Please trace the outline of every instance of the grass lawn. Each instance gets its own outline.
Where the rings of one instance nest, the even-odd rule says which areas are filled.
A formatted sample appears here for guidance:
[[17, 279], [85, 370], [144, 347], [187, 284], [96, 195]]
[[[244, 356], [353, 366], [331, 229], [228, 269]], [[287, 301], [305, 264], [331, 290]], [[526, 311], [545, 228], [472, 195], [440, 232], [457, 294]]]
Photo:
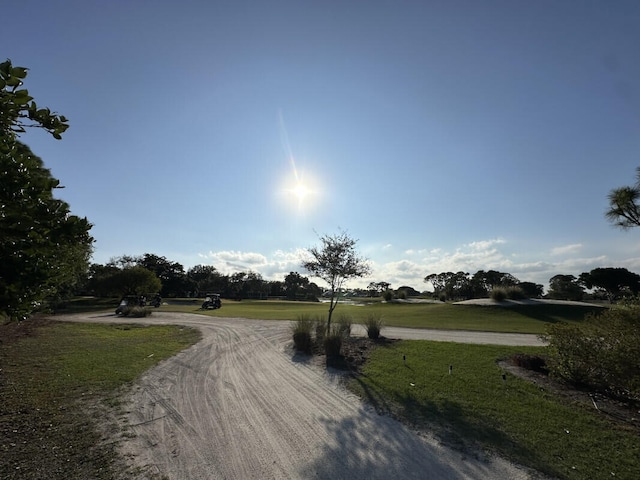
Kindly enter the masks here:
[[95, 417], [85, 408], [89, 405], [102, 402], [113, 405], [122, 386], [131, 383], [142, 373], [163, 359], [173, 355], [200, 339], [199, 332], [184, 327], [86, 324], [30, 321], [0, 326], [0, 453], [0, 476], [3, 480], [16, 479], [114, 479], [113, 464], [116, 454], [113, 446], [102, 444]]
[[[582, 320], [588, 312], [601, 311], [602, 307], [551, 304], [547, 305], [526, 305], [511, 307], [444, 304], [392, 304], [373, 302], [368, 304], [357, 305], [339, 304], [334, 313], [336, 319], [341, 315], [348, 315], [356, 322], [363, 321], [369, 314], [381, 315], [386, 325], [416, 328], [428, 328], [540, 334], [545, 332], [548, 324], [563, 321], [573, 322]], [[168, 305], [161, 306], [159, 311], [172, 311], [196, 313], [213, 316], [279, 320], [295, 320], [299, 315], [326, 316], [328, 308], [327, 303], [307, 302], [294, 302], [270, 300], [247, 300], [237, 301], [223, 300], [222, 309], [204, 311], [200, 309], [201, 302], [197, 300], [181, 300], [177, 302], [167, 298]]]
[[592, 408], [569, 403], [529, 382], [508, 374], [505, 383], [496, 360], [519, 352], [528, 353], [542, 352], [544, 348], [491, 346], [419, 341], [403, 341], [374, 351], [364, 368], [363, 375], [351, 381], [349, 388], [384, 412], [388, 411], [409, 424], [426, 426], [443, 441], [458, 446], [480, 444], [518, 462], [562, 479], [590, 479], [601, 478], [640, 479], [640, 438], [638, 434], [616, 426]]

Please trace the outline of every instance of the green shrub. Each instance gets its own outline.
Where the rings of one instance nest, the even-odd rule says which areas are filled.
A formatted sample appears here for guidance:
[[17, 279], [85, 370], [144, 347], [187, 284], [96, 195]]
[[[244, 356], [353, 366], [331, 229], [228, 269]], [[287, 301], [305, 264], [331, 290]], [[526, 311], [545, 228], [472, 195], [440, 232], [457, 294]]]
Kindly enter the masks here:
[[299, 315], [292, 325], [291, 330], [292, 328], [293, 339], [296, 350], [311, 354], [312, 346], [312, 340], [311, 333], [316, 322], [308, 315]]
[[533, 355], [521, 353], [517, 353], [511, 357], [512, 363], [517, 366], [526, 369], [544, 373], [548, 372], [546, 365], [546, 361], [544, 357], [537, 355]]
[[296, 350], [309, 354], [312, 352], [312, 341], [311, 334], [306, 332], [294, 332], [293, 337], [294, 345]]
[[136, 306], [129, 308], [125, 308], [123, 311], [123, 316], [126, 316], [134, 318], [141, 318], [150, 316], [152, 313], [151, 309], [146, 308], [138, 306]]
[[551, 373], [575, 384], [606, 392], [616, 396], [640, 401], [640, 306], [636, 305], [629, 307], [620, 307], [608, 310], [598, 315], [589, 314], [582, 324], [555, 324], [550, 327], [545, 338], [549, 343], [551, 356], [548, 363]]
[[379, 338], [383, 323], [381, 315], [379, 314], [370, 313], [363, 322], [363, 326], [364, 326], [367, 332], [368, 338], [373, 339], [377, 339]]
[[490, 298], [496, 301], [503, 301], [507, 299], [507, 292], [505, 288], [499, 287], [497, 287], [492, 290], [490, 294]]
[[336, 357], [340, 355], [342, 344], [342, 339], [343, 339], [342, 335], [336, 334], [332, 331], [324, 340], [325, 354], [326, 352], [327, 357]]
[[383, 299], [388, 302], [392, 300], [394, 295], [392, 290], [386, 290], [382, 295]]

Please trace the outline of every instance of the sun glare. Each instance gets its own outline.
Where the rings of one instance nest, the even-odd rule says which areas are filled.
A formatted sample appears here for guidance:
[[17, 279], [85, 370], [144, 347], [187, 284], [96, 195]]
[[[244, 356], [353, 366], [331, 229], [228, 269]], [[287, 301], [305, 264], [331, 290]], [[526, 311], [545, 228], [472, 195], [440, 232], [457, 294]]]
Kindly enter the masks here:
[[299, 171], [290, 145], [287, 131], [281, 111], [279, 116], [281, 137], [284, 150], [287, 155], [291, 170], [291, 174], [284, 190], [286, 204], [290, 207], [297, 206], [298, 213], [308, 212], [312, 207], [318, 196], [318, 191], [312, 177], [311, 181], [307, 178]]
[[294, 188], [292, 193], [296, 196], [299, 202], [303, 202], [307, 196], [311, 193], [310, 189], [305, 185], [302, 183], [298, 183]]
[[287, 202], [290, 206], [295, 207], [300, 211], [308, 210], [311, 206], [315, 192], [313, 188], [311, 188], [310, 184], [298, 178], [291, 183], [289, 187], [285, 189], [286, 195], [288, 198]]

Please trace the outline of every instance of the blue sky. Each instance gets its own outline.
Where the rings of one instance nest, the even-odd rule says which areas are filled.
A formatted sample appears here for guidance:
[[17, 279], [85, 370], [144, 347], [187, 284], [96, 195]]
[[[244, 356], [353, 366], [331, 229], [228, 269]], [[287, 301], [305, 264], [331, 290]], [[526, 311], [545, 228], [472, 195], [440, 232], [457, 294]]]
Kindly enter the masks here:
[[[604, 218], [609, 190], [632, 183], [640, 158], [640, 3], [633, 1], [116, 1], [21, 1], [3, 7], [2, 56], [30, 69], [26, 87], [39, 103], [69, 117], [71, 126], [60, 142], [39, 131], [22, 136], [65, 187], [58, 195], [94, 224], [95, 262], [104, 264], [113, 256], [154, 253], [185, 265], [212, 264], [225, 274], [249, 269], [275, 281], [300, 268], [300, 255], [323, 235], [346, 231], [358, 241], [359, 252], [371, 261], [372, 276], [350, 285], [380, 281], [426, 289], [422, 279], [430, 273], [495, 269], [546, 285], [555, 274], [578, 274], [596, 267], [620, 266], [640, 273], [640, 230], [616, 230]], [[294, 193], [297, 185], [307, 193], [300, 198]]]

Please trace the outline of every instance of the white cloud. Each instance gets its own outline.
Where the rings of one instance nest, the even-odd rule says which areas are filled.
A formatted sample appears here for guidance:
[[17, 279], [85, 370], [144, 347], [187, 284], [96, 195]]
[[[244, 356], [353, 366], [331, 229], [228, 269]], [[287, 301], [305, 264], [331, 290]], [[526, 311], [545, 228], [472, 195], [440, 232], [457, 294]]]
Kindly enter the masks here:
[[292, 271], [296, 271], [301, 272], [301, 267], [302, 261], [306, 253], [305, 249], [298, 249], [293, 251], [286, 251], [278, 250], [268, 257], [260, 253], [254, 252], [226, 251], [215, 252], [211, 251], [206, 254], [200, 254], [200, 257], [205, 259], [208, 264], [212, 265], [219, 271], [224, 274], [230, 274], [242, 271], [253, 271], [261, 274], [265, 280], [283, 280], [286, 275]]
[[576, 253], [582, 249], [583, 245], [581, 244], [571, 244], [563, 246], [556, 247], [551, 249], [551, 255], [565, 255], [572, 254]]
[[473, 250], [480, 251], [485, 251], [491, 249], [494, 245], [498, 245], [506, 243], [504, 239], [497, 239], [478, 241], [469, 243], [467, 246]]
[[249, 270], [259, 272], [268, 262], [267, 258], [262, 254], [253, 252], [227, 251], [223, 251], [215, 252], [211, 251], [206, 254], [201, 254], [200, 257], [205, 259], [207, 263], [212, 265], [219, 271], [224, 274], [231, 274], [236, 272]]
[[[370, 258], [371, 273], [370, 277], [353, 280], [346, 285], [352, 288], [365, 288], [372, 281], [387, 281], [395, 288], [405, 285], [424, 291], [428, 286], [423, 281], [424, 277], [432, 273], [463, 271], [472, 274], [480, 270], [496, 270], [512, 274], [522, 281], [529, 281], [542, 284], [546, 288], [551, 277], [558, 274], [569, 274], [577, 276], [594, 268], [606, 266], [618, 266], [640, 271], [640, 258], [631, 255], [625, 259], [615, 260], [604, 255], [584, 256], [578, 257], [572, 256], [583, 249], [580, 243], [553, 248], [535, 258], [535, 254], [513, 253], [511, 244], [502, 239], [491, 239], [471, 242], [451, 250], [440, 248], [428, 249], [412, 248], [408, 249], [402, 254], [402, 258], [386, 261]], [[224, 274], [230, 274], [240, 271], [253, 271], [261, 274], [265, 280], [275, 280], [282, 281], [287, 274], [292, 271], [308, 276], [301, 267], [303, 261], [308, 255], [307, 250], [302, 248], [288, 251], [278, 250], [268, 255], [256, 252], [225, 251], [213, 252], [200, 256]], [[319, 285], [323, 285], [322, 281], [314, 279]]]

